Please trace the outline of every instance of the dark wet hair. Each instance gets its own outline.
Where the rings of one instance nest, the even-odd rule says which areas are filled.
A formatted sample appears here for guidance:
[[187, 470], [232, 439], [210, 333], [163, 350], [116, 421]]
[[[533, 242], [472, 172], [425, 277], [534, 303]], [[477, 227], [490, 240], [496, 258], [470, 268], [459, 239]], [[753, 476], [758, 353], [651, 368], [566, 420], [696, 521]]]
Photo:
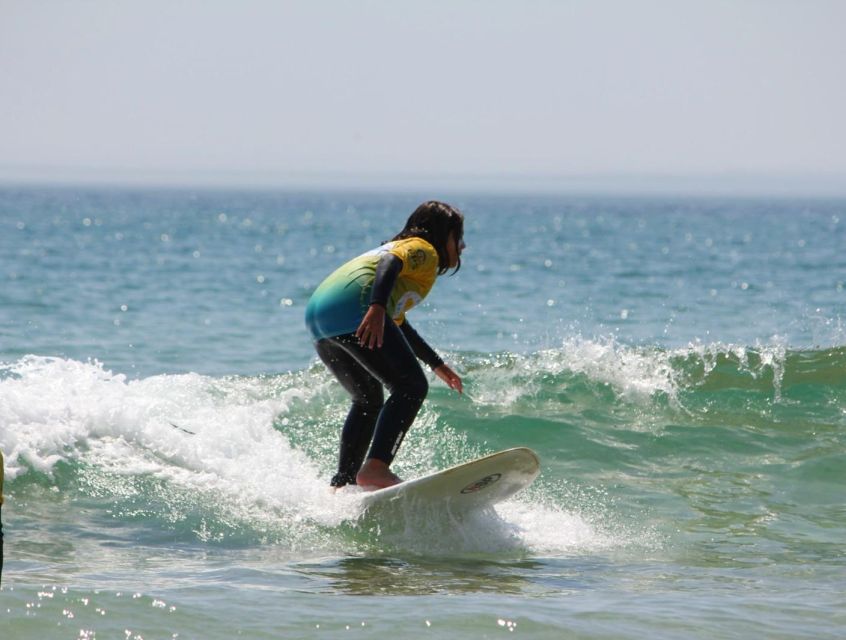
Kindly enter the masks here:
[[[413, 237], [418, 237], [427, 241], [436, 249], [439, 259], [438, 275], [442, 274], [449, 270], [449, 255], [447, 249], [448, 238], [450, 233], [454, 233], [456, 243], [460, 243], [463, 237], [463, 214], [456, 208], [440, 201], [427, 201], [418, 206], [408, 219], [404, 229], [392, 239], [397, 240]], [[454, 272], [461, 268], [460, 256]]]

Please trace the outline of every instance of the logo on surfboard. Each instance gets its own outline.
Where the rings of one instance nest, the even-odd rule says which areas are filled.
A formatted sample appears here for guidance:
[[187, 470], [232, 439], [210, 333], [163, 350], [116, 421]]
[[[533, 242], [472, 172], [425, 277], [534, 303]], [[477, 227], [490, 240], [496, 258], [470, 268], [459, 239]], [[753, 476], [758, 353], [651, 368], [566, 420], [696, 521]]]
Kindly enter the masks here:
[[468, 485], [461, 490], [461, 494], [468, 494], [477, 492], [487, 487], [496, 482], [501, 478], [502, 474], [496, 473], [487, 476]]

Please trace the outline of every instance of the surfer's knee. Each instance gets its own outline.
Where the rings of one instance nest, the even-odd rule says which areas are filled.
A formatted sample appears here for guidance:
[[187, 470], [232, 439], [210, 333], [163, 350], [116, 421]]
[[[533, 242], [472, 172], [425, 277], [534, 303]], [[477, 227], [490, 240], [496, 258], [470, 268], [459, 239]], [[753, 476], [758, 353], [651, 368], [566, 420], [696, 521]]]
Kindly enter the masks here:
[[353, 403], [366, 413], [378, 413], [384, 405], [384, 393], [382, 385], [376, 382], [366, 384], [358, 384], [352, 397]]
[[429, 384], [427, 379], [420, 368], [418, 370], [403, 377], [399, 384], [393, 389], [392, 393], [399, 393], [410, 401], [422, 403], [428, 394]]

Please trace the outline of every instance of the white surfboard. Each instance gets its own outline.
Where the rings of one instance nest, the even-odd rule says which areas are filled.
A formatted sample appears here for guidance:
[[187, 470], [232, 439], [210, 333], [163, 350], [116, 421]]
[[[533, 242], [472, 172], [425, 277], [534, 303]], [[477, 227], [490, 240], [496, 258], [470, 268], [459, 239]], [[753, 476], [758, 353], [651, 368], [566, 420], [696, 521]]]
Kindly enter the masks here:
[[393, 508], [418, 507], [443, 507], [453, 514], [481, 509], [507, 499], [531, 484], [539, 473], [539, 458], [530, 448], [513, 448], [496, 453], [415, 479], [406, 481], [396, 485], [364, 494], [361, 500], [366, 512], [379, 512]]

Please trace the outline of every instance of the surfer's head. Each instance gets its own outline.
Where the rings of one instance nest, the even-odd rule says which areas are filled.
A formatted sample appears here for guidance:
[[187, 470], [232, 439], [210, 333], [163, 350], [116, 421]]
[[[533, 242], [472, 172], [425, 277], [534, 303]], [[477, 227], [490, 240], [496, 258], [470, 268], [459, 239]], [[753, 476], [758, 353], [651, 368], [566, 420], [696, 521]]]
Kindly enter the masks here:
[[408, 219], [404, 228], [393, 240], [397, 240], [412, 237], [419, 237], [430, 243], [437, 251], [439, 258], [439, 268], [438, 273], [442, 274], [452, 267], [456, 272], [461, 266], [460, 254], [464, 247], [463, 236], [463, 214], [456, 208], [448, 204], [437, 201], [426, 201], [417, 208]]

